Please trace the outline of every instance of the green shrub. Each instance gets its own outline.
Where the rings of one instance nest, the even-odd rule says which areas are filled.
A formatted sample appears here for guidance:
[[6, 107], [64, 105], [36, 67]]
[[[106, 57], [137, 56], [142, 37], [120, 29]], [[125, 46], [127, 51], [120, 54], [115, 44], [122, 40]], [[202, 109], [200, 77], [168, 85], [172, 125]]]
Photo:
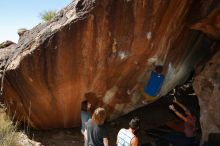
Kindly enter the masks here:
[[49, 11], [45, 11], [41, 13], [40, 14], [41, 19], [47, 22], [48, 21], [52, 20], [56, 14], [58, 12], [55, 10], [47, 10]]
[[18, 140], [18, 134], [16, 132], [16, 126], [14, 126], [12, 122], [8, 116], [6, 114], [4, 110], [0, 106], [0, 145], [3, 146], [12, 146], [16, 145], [16, 143]]

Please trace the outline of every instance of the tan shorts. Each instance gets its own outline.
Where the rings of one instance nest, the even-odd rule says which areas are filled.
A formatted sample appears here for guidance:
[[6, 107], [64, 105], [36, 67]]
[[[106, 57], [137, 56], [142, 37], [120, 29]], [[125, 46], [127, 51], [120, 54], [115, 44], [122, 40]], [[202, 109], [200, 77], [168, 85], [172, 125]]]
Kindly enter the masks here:
[[151, 96], [144, 92], [144, 88], [142, 87], [140, 88], [141, 94], [145, 99], [147, 101], [153, 101], [159, 98], [155, 96]]

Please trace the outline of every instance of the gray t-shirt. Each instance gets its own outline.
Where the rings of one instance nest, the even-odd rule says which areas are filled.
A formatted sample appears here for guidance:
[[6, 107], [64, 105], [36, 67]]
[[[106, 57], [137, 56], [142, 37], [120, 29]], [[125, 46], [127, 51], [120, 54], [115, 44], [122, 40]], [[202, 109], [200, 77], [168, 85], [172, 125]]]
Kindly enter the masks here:
[[104, 138], [108, 138], [107, 130], [105, 126], [104, 125], [100, 126], [96, 124], [90, 119], [86, 124], [87, 135], [88, 141], [88, 146], [104, 146], [103, 139]]
[[85, 111], [81, 111], [81, 120], [82, 124], [81, 131], [84, 132], [85, 130], [85, 124], [90, 118], [91, 120], [91, 113]]

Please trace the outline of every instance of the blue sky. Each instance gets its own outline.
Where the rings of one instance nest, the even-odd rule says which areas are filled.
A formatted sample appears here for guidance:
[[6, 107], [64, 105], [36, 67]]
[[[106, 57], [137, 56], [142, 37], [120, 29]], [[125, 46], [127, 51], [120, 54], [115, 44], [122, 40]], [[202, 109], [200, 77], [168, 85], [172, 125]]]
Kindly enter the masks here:
[[16, 44], [18, 40], [17, 30], [20, 28], [25, 28], [30, 29], [42, 21], [39, 14], [47, 10], [59, 10], [61, 9], [70, 3], [71, 3], [72, 0], [0, 0], [0, 7], [1, 5], [0, 12], [0, 43], [6, 40], [10, 40], [15, 42]]

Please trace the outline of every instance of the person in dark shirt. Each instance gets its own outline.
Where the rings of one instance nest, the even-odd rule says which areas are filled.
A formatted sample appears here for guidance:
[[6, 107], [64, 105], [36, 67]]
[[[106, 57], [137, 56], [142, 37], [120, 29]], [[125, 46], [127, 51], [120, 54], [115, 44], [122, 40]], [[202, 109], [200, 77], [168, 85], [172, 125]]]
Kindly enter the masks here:
[[104, 124], [106, 117], [106, 112], [104, 108], [98, 107], [94, 112], [91, 119], [86, 123], [85, 134], [87, 142], [87, 146], [109, 146], [108, 141], [108, 136], [106, 126], [105, 128]]
[[90, 114], [91, 104], [87, 101], [89, 100], [86, 100], [82, 102], [81, 105], [81, 123], [82, 121], [81, 128], [81, 133], [83, 134], [85, 142], [85, 146], [86, 146], [85, 131], [85, 124], [90, 118], [91, 120], [91, 112]]
[[85, 124], [90, 118], [91, 120], [91, 115], [90, 111], [91, 105], [88, 101], [89, 100], [86, 100], [82, 102], [81, 105], [81, 120], [82, 124], [81, 128], [81, 132], [84, 133], [85, 129]]

